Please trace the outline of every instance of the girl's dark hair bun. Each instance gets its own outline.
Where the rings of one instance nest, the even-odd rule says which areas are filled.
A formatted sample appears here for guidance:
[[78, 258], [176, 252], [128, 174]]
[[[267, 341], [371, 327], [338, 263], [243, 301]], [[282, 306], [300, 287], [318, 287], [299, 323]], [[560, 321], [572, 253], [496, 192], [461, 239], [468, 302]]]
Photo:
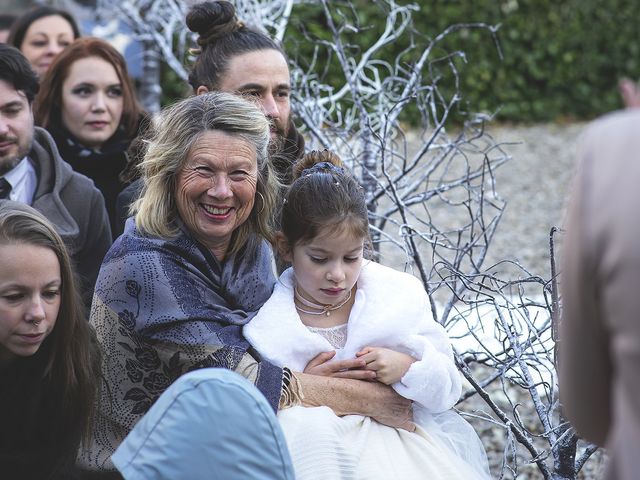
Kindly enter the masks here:
[[234, 6], [228, 1], [218, 0], [220, 1], [208, 1], [194, 5], [189, 11], [186, 17], [186, 24], [189, 29], [199, 35], [197, 42], [199, 46], [204, 47], [218, 38], [233, 32], [243, 27], [243, 24], [238, 21]]
[[317, 150], [311, 151], [302, 156], [292, 167], [292, 175], [294, 180], [300, 177], [303, 171], [312, 169], [314, 165], [322, 163], [329, 163], [337, 167], [342, 167], [343, 163], [338, 155], [326, 149], [324, 150]]

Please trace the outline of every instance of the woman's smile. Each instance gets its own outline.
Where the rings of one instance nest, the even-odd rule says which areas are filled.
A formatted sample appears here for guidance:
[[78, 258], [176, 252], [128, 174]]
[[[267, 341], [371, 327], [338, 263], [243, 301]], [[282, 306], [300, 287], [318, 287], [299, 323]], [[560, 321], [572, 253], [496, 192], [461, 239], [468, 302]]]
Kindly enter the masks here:
[[228, 216], [232, 209], [232, 207], [217, 207], [205, 204], [201, 204], [206, 213], [216, 218], [228, 217]]
[[223, 258], [234, 231], [248, 219], [254, 204], [257, 179], [257, 155], [254, 147], [241, 137], [222, 131], [210, 130], [201, 134], [189, 153], [182, 169], [177, 175], [176, 194], [176, 204], [180, 218], [196, 239], [213, 252], [215, 256]]

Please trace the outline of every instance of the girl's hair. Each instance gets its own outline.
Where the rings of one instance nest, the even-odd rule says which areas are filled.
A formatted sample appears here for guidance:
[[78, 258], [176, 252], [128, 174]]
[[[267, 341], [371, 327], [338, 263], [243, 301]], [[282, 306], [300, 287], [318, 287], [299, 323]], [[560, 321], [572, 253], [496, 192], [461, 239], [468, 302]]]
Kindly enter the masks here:
[[258, 175], [256, 187], [256, 200], [248, 219], [233, 232], [229, 254], [235, 254], [257, 235], [268, 240], [273, 240], [273, 215], [279, 185], [268, 157], [268, 146], [270, 138], [269, 121], [255, 105], [235, 95], [219, 92], [213, 92], [183, 99], [162, 111], [154, 121], [153, 134], [140, 167], [144, 184], [139, 200], [132, 205], [132, 213], [136, 213], [136, 225], [143, 233], [162, 238], [171, 238], [177, 234], [174, 220], [178, 217], [175, 195], [177, 177], [184, 165], [192, 148], [198, 141], [202, 134], [208, 131], [221, 131], [244, 139], [256, 149]]
[[369, 240], [368, 214], [364, 192], [353, 176], [342, 165], [341, 159], [334, 153], [327, 150], [322, 151], [312, 151], [304, 155], [293, 167], [294, 181], [286, 193], [281, 212], [280, 227], [290, 247], [312, 241], [321, 231], [325, 232], [327, 228], [335, 230], [346, 228], [355, 236]]
[[50, 395], [56, 395], [49, 400], [62, 406], [59, 416], [60, 420], [59, 424], [64, 425], [70, 435], [79, 435], [84, 441], [88, 440], [100, 374], [100, 351], [93, 330], [87, 322], [68, 252], [61, 238], [51, 223], [33, 208], [21, 203], [10, 201], [0, 202], [0, 245], [28, 245], [46, 248], [54, 252], [59, 262], [61, 277], [60, 306], [55, 326], [34, 356], [38, 355], [42, 369], [42, 379]]
[[195, 93], [199, 86], [205, 86], [210, 90], [218, 90], [220, 81], [227, 71], [230, 60], [236, 56], [255, 51], [272, 49], [281, 53], [286, 60], [287, 58], [282, 48], [266, 34], [255, 29], [248, 27], [237, 19], [234, 6], [229, 1], [207, 1], [193, 6], [187, 15], [186, 22], [188, 28], [199, 35], [197, 42], [199, 46], [199, 54], [192, 67], [188, 80]]
[[11, 27], [7, 43], [14, 46], [20, 50], [22, 46], [26, 33], [30, 26], [36, 21], [42, 18], [52, 16], [59, 16], [65, 19], [70, 24], [75, 39], [80, 38], [80, 32], [77, 23], [71, 14], [67, 11], [47, 6], [39, 6], [28, 11], [14, 21]]
[[121, 84], [123, 97], [123, 109], [120, 124], [123, 128], [127, 137], [131, 138], [135, 136], [141, 115], [141, 109], [136, 99], [133, 83], [129, 77], [125, 60], [119, 52], [107, 42], [97, 38], [88, 37], [78, 39], [60, 53], [55, 59], [42, 80], [39, 93], [36, 97], [34, 104], [34, 117], [35, 123], [44, 128], [61, 125], [62, 95], [62, 88], [72, 66], [78, 60], [91, 57], [97, 57], [112, 65]]

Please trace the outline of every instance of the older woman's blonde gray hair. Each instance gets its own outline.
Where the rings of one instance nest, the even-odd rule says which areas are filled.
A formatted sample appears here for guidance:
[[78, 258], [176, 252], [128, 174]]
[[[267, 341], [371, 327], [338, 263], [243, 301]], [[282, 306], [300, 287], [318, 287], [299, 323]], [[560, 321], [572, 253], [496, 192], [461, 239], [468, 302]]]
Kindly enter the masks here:
[[178, 102], [162, 111], [154, 123], [154, 136], [150, 141], [143, 161], [140, 166], [144, 185], [140, 199], [133, 206], [137, 228], [146, 234], [163, 238], [172, 238], [178, 233], [174, 221], [178, 216], [175, 194], [177, 176], [183, 167], [191, 149], [205, 131], [217, 130], [241, 137], [256, 148], [258, 173], [256, 191], [258, 196], [248, 219], [233, 232], [228, 254], [237, 253], [254, 234], [271, 241], [273, 237], [273, 215], [279, 185], [268, 157], [268, 146], [270, 139], [270, 127], [268, 119], [256, 106], [237, 96], [227, 93], [213, 92], [188, 98]]

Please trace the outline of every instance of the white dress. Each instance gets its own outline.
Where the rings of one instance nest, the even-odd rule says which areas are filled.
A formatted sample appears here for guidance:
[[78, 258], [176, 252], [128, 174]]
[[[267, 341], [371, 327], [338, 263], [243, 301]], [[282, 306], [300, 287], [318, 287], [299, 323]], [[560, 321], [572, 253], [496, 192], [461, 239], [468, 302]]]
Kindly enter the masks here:
[[429, 312], [428, 298], [420, 282], [413, 276], [370, 262], [363, 266], [348, 324], [328, 329], [307, 328], [299, 319], [293, 299], [293, 273], [291, 268], [283, 273], [270, 298], [257, 314], [244, 328], [244, 336], [269, 362], [301, 372], [311, 358], [324, 351], [336, 350], [336, 359], [353, 358], [358, 350], [366, 346], [380, 346], [407, 353], [418, 359], [400, 381], [392, 386], [398, 393], [414, 401], [414, 419], [418, 427], [413, 433], [380, 424], [368, 417], [357, 415], [337, 416], [327, 407], [308, 408], [299, 406], [281, 410], [278, 417], [286, 438], [298, 480], [377, 479], [400, 479], [469, 480], [490, 478], [485, 452], [473, 428], [451, 409], [461, 394], [460, 377], [455, 365], [449, 340], [443, 327], [433, 320]]

